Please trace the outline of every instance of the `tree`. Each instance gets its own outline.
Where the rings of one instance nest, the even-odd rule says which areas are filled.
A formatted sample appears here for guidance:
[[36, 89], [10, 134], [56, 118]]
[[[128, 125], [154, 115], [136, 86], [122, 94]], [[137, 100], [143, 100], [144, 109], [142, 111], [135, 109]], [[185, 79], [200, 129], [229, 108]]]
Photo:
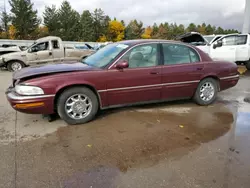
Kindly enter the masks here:
[[205, 35], [206, 35], [206, 25], [204, 22], [202, 25], [198, 25], [197, 28], [197, 30], [200, 34]]
[[120, 40], [124, 39], [124, 34], [125, 28], [122, 23], [116, 20], [112, 20], [114, 21], [110, 21], [109, 23], [107, 36], [108, 36], [107, 38], [112, 41], [122, 41]]
[[152, 38], [157, 38], [157, 34], [159, 29], [157, 24], [155, 22], [152, 28]]
[[100, 9], [95, 9], [92, 15], [93, 22], [94, 26], [94, 38], [96, 42], [101, 36], [106, 35], [108, 27], [108, 26], [110, 19], [109, 17], [105, 15], [103, 10], [99, 8]]
[[215, 32], [215, 34], [224, 34], [224, 30], [220, 27], [218, 27]]
[[87, 10], [83, 11], [83, 12], [81, 16], [80, 22], [81, 26], [81, 39], [84, 41], [95, 41], [96, 37], [95, 39], [94, 30], [94, 23], [91, 13]]
[[12, 21], [10, 19], [10, 15], [8, 15], [8, 14], [5, 9], [1, 14], [1, 27], [3, 31], [7, 33], [8, 31], [9, 22]]
[[140, 21], [139, 23], [137, 20], [134, 20], [130, 21], [130, 22], [126, 28], [126, 39], [137, 39], [141, 38], [141, 36], [143, 32], [143, 30], [144, 30], [142, 26], [143, 26], [143, 23]]
[[48, 33], [51, 35], [57, 35], [59, 31], [60, 27], [59, 22], [59, 17], [58, 12], [55, 6], [56, 5], [52, 5], [51, 7], [46, 6], [45, 9], [44, 13], [43, 14], [44, 24], [47, 28], [48, 29]]
[[16, 29], [14, 25], [10, 25], [8, 32], [8, 34], [9, 38], [13, 40], [14, 38], [15, 40], [16, 33]]
[[188, 32], [196, 31], [196, 25], [194, 23], [190, 23], [186, 30]]
[[210, 35], [214, 34], [214, 30], [215, 31], [213, 27], [209, 24], [207, 25], [205, 31], [206, 29], [206, 34], [209, 35]]
[[36, 38], [40, 38], [45, 37], [49, 35], [49, 31], [47, 26], [41, 26], [37, 28], [36, 33]]
[[71, 41], [76, 41], [80, 40], [80, 16], [78, 12], [72, 9], [72, 8], [69, 2], [67, 1], [63, 1], [59, 10], [58, 9], [59, 28], [60, 28], [59, 33], [60, 37], [64, 40]]
[[11, 7], [11, 11], [12, 15], [11, 16], [11, 20], [13, 25], [16, 29], [16, 37], [20, 39], [28, 39], [32, 37], [32, 35], [39, 25], [40, 23], [40, 21], [37, 16], [37, 10], [33, 10], [33, 3], [30, 2], [30, 0], [10, 0], [9, 2]]
[[124, 21], [125, 20], [121, 20], [122, 25], [125, 27], [126, 25]]
[[153, 31], [151, 27], [149, 25], [145, 30], [143, 34], [142, 33], [141, 38], [146, 39], [150, 39], [152, 37], [152, 33]]
[[166, 39], [167, 37], [167, 31], [163, 24], [161, 23], [159, 26], [158, 32], [156, 36], [156, 38], [161, 39]]

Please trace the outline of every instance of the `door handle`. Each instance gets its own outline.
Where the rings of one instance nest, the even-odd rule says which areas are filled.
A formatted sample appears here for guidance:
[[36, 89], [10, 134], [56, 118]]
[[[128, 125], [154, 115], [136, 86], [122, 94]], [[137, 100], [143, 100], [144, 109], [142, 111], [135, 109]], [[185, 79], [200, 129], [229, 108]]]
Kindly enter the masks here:
[[150, 74], [159, 74], [159, 72], [155, 71], [151, 71]]
[[195, 70], [199, 70], [199, 71], [204, 69], [202, 68], [204, 67], [199, 67]]

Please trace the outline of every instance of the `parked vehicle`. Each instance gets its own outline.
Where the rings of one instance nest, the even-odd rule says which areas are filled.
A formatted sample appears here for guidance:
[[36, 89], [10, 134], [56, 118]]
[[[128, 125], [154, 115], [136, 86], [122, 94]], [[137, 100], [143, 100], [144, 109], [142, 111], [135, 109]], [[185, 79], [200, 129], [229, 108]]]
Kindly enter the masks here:
[[32, 45], [27, 49], [26, 50], [14, 53], [3, 55], [1, 59], [0, 60], [0, 67], [5, 67], [10, 71], [16, 71], [21, 69], [24, 67], [32, 65], [44, 64], [49, 63], [56, 63], [64, 61], [75, 61], [75, 60], [79, 61], [88, 56], [92, 54], [96, 51], [91, 49], [87, 50], [75, 49], [77, 48], [71, 49], [65, 48], [62, 42], [61, 38], [57, 37], [49, 36], [50, 37], [46, 37], [39, 39]]
[[213, 34], [214, 35], [203, 35], [203, 37], [208, 43], [208, 44], [212, 45], [211, 44], [223, 36], [225, 36], [221, 34], [217, 35]]
[[87, 58], [80, 62], [72, 64], [47, 65], [34, 68], [25, 68], [13, 74], [13, 82], [6, 92], [7, 98], [13, 108], [23, 113], [44, 114], [49, 114], [58, 113], [60, 117], [69, 124], [78, 124], [85, 123], [93, 119], [99, 109], [103, 109], [131, 105], [166, 101], [189, 98], [193, 98], [196, 103], [200, 105], [208, 105], [214, 102], [218, 92], [232, 87], [237, 84], [239, 77], [236, 64], [222, 61], [214, 61], [205, 53], [194, 46], [183, 43], [173, 41], [157, 40], [133, 40], [114, 43], [106, 46]]
[[20, 48], [16, 46], [11, 46], [13, 47], [0, 47], [0, 58], [1, 60], [1, 56], [7, 54], [15, 52], [19, 52], [22, 50]]
[[186, 43], [189, 43], [196, 46], [200, 49], [209, 54], [212, 59], [215, 60], [223, 60], [233, 62], [237, 64], [244, 64], [249, 71], [250, 69], [250, 41], [249, 34], [236, 34], [238, 33], [219, 36], [215, 38], [210, 42], [207, 41], [203, 36], [196, 32], [192, 32], [178, 37], [179, 40]]

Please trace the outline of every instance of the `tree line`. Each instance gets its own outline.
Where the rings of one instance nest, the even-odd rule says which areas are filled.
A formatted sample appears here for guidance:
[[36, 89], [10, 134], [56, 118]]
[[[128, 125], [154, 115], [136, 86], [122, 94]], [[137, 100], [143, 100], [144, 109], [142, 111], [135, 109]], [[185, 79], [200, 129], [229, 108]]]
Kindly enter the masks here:
[[34, 9], [33, 3], [29, 0], [9, 0], [10, 8], [11, 6], [10, 12], [2, 11], [1, 15], [0, 32], [0, 38], [17, 39], [35, 39], [51, 35], [60, 37], [65, 41], [84, 41], [91, 42], [98, 41], [102, 42], [109, 41], [116, 41], [141, 38], [146, 39], [175, 39], [176, 36], [183, 34], [186, 32], [196, 31], [204, 35], [217, 34], [223, 34], [238, 33], [238, 31], [234, 29], [225, 29], [204, 23], [197, 25], [194, 23], [190, 23], [186, 28], [183, 24], [171, 23], [166, 23], [168, 22], [158, 24], [154, 23], [153, 25], [144, 27], [142, 22], [135, 19], [127, 23], [122, 20], [118, 20], [115, 18], [110, 18], [100, 7], [91, 12], [88, 10], [84, 10], [81, 14], [72, 8], [68, 1], [64, 0], [59, 8], [54, 5], [45, 7], [42, 18], [39, 18], [37, 10]]

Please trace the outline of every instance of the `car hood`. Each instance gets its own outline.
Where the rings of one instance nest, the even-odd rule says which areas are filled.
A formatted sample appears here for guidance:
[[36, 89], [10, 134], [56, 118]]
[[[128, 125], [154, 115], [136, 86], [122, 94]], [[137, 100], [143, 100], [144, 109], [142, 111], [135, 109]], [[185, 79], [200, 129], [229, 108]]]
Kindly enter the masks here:
[[26, 54], [26, 52], [24, 51], [15, 51], [17, 52], [13, 52], [6, 54], [5, 54], [0, 57], [7, 58], [11, 58], [25, 56]]
[[190, 33], [186, 33], [177, 37], [176, 39], [181, 41], [185, 43], [189, 43], [194, 45], [196, 46], [209, 44], [209, 43], [200, 33], [196, 32], [188, 32]]
[[13, 73], [13, 79], [16, 80], [30, 77], [37, 76], [45, 75], [50, 74], [67, 72], [82, 71], [100, 70], [100, 68], [95, 67], [91, 66], [78, 62], [70, 62], [66, 63], [58, 64], [47, 65], [43, 65], [34, 67], [30, 67], [24, 68], [20, 70]]

